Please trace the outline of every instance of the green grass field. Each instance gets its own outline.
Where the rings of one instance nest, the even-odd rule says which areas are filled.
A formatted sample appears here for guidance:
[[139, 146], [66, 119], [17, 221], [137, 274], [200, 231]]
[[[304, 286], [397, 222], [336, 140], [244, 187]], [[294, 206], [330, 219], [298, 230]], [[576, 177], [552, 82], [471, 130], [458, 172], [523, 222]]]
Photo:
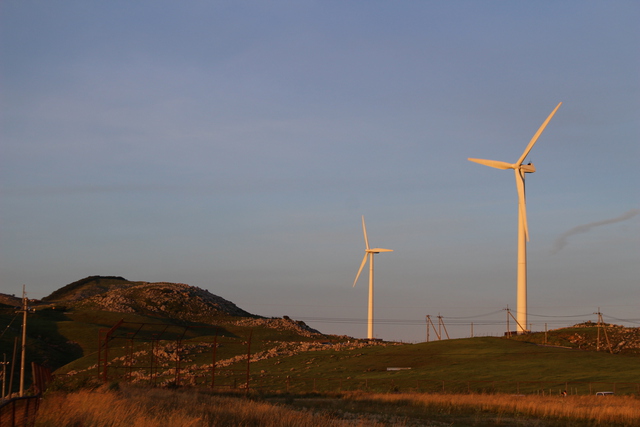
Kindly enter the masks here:
[[[344, 390], [354, 386], [361, 387], [364, 380], [370, 388], [379, 384], [389, 390], [392, 383], [394, 389], [402, 391], [441, 391], [445, 381], [445, 391], [474, 391], [533, 392], [548, 388], [548, 384], [555, 384], [554, 388], [565, 387], [567, 383], [584, 383], [583, 394], [592, 382], [594, 387], [613, 387], [613, 383], [618, 383], [617, 392], [638, 393], [636, 385], [624, 386], [620, 383], [640, 383], [640, 359], [635, 356], [613, 355], [602, 352], [590, 352], [561, 348], [548, 347], [502, 338], [470, 338], [418, 344], [368, 348], [337, 352], [333, 351], [307, 353], [280, 360], [266, 360], [252, 364], [252, 372], [266, 371], [262, 385], [281, 388], [287, 377], [290, 389], [297, 389], [296, 384], [306, 383], [299, 388], [309, 387], [309, 379], [315, 379], [316, 389], [328, 379], [341, 379]], [[387, 368], [411, 368], [396, 370]]]

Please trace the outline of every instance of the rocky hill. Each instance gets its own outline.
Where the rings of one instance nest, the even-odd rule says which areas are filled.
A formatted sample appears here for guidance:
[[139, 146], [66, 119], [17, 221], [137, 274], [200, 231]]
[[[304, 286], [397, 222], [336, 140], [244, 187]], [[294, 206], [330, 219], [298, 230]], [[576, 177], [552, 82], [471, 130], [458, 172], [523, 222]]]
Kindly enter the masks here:
[[608, 323], [599, 325], [591, 321], [587, 321], [570, 327], [549, 330], [547, 334], [540, 332], [511, 337], [514, 339], [544, 345], [567, 347], [581, 350], [610, 352], [616, 354], [640, 354], [640, 328], [632, 328]]
[[141, 282], [131, 282], [120, 276], [90, 276], [69, 284], [55, 291], [48, 296], [42, 299], [43, 302], [66, 301], [78, 301], [99, 294], [107, 292], [130, 287], [140, 283]]
[[571, 344], [571, 345], [583, 350], [592, 350], [609, 351], [613, 353], [640, 353], [640, 328], [630, 328], [619, 325], [609, 324], [605, 324], [598, 327], [594, 322], [588, 322], [576, 325], [572, 328], [564, 331], [566, 338]]
[[258, 317], [238, 307], [231, 302], [223, 298], [212, 294], [208, 291], [200, 288], [178, 283], [162, 283], [132, 282], [120, 277], [90, 276], [61, 288], [42, 300], [46, 303], [71, 307], [92, 309], [112, 312], [133, 313], [197, 322], [210, 320], [214, 317], [225, 316]]
[[[260, 326], [278, 330], [290, 330], [302, 336], [309, 337], [322, 334], [301, 321], [295, 321], [285, 316], [281, 318], [267, 318], [247, 312], [231, 302], [204, 289], [180, 283], [168, 283], [164, 282], [154, 283], [129, 281], [119, 276], [90, 276], [62, 287], [43, 299], [39, 304], [58, 308], [102, 311], [120, 313], [131, 313], [183, 322], [193, 322], [209, 324], [230, 324], [248, 327]], [[20, 304], [20, 299], [7, 297], [7, 302]]]

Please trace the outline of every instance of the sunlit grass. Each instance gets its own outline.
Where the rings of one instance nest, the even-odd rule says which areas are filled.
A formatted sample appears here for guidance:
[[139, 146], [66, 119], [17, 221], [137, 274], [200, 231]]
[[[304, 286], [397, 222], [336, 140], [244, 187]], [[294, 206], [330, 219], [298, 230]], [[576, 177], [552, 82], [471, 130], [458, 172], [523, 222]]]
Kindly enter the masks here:
[[471, 412], [496, 414], [497, 417], [522, 417], [546, 420], [561, 420], [568, 425], [573, 422], [577, 425], [582, 425], [581, 421], [585, 421], [584, 425], [608, 426], [612, 425], [635, 426], [640, 425], [640, 401], [636, 397], [626, 396], [569, 396], [565, 397], [555, 396], [539, 396], [533, 395], [523, 396], [495, 394], [408, 394], [379, 394], [369, 395], [356, 393], [347, 397], [347, 400], [382, 402], [393, 406], [412, 405], [422, 407], [427, 411], [436, 410], [440, 412], [457, 413]]
[[291, 395], [286, 393], [270, 395], [251, 394], [234, 396], [214, 394], [195, 390], [172, 390], [153, 388], [125, 388], [116, 391], [103, 387], [96, 390], [82, 390], [71, 393], [59, 392], [47, 394], [42, 403], [36, 426], [74, 427], [78, 426], [89, 427], [133, 426], [138, 427], [179, 426], [292, 426], [446, 426], [517, 426], [556, 427], [635, 426], [640, 425], [640, 400], [630, 396], [523, 396], [500, 394], [421, 394], [402, 393], [378, 394], [359, 392], [332, 394]]
[[194, 391], [180, 391], [161, 389], [144, 389], [128, 388], [118, 392], [102, 389], [90, 391], [84, 390], [71, 393], [59, 392], [47, 395], [44, 399], [35, 425], [39, 427], [113, 427], [117, 426], [150, 427], [182, 427], [221, 426], [272, 427], [281, 426], [292, 427], [315, 426], [373, 426], [384, 425], [364, 420], [348, 422], [327, 414], [317, 414], [267, 402], [251, 400], [241, 397], [216, 396]]

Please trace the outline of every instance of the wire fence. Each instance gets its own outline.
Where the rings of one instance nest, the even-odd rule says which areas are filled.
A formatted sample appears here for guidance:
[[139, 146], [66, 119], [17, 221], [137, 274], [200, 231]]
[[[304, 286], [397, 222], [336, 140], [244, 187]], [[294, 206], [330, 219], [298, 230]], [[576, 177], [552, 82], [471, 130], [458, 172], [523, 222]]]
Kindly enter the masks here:
[[395, 392], [416, 393], [446, 393], [450, 394], [495, 393], [507, 394], [568, 395], [593, 395], [599, 392], [611, 392], [617, 395], [640, 395], [640, 383], [626, 382], [579, 382], [557, 381], [504, 381], [478, 380], [458, 381], [434, 379], [405, 379], [373, 378], [365, 379], [313, 377], [275, 377], [262, 375], [251, 379], [250, 388], [262, 391], [299, 393], [322, 392], [361, 391], [385, 393]]
[[40, 395], [35, 396], [31, 396], [14, 398], [6, 401], [0, 405], [0, 427], [30, 427], [35, 425], [36, 418], [40, 403]]

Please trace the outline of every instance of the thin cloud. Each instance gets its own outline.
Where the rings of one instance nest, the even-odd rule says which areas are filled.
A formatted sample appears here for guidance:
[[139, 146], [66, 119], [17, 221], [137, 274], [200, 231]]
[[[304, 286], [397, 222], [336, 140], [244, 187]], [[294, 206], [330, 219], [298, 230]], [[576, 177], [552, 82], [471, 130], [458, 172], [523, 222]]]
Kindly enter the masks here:
[[585, 224], [574, 227], [559, 236], [554, 243], [552, 253], [556, 253], [565, 247], [568, 243], [569, 236], [570, 237], [577, 234], [586, 233], [596, 227], [620, 222], [628, 220], [640, 214], [640, 209], [633, 209], [618, 217], [600, 221]]

